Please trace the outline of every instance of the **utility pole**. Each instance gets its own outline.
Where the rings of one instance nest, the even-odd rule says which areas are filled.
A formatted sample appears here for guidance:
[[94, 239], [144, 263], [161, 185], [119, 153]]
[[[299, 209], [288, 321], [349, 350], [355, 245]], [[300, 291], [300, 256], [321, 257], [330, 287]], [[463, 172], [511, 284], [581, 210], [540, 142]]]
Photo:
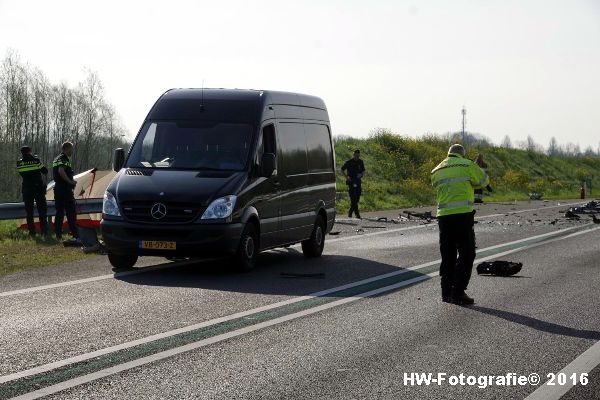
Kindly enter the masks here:
[[465, 144], [465, 136], [466, 118], [466, 108], [467, 107], [463, 106], [462, 111], [462, 141], [463, 147]]

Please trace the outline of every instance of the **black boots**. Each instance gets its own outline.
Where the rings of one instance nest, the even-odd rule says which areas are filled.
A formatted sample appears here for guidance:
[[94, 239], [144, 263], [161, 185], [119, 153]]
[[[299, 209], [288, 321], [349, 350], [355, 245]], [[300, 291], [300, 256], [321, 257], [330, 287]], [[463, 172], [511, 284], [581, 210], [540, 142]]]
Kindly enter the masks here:
[[453, 290], [451, 298], [451, 302], [454, 304], [463, 305], [470, 305], [474, 304], [474, 299], [468, 296], [464, 291], [465, 290]]
[[442, 287], [442, 301], [446, 303], [451, 303], [459, 305], [470, 305], [474, 304], [474, 299], [470, 297], [462, 290], [453, 290], [450, 288]]
[[451, 296], [452, 288], [450, 287], [442, 287], [442, 301], [446, 303], [451, 303]]

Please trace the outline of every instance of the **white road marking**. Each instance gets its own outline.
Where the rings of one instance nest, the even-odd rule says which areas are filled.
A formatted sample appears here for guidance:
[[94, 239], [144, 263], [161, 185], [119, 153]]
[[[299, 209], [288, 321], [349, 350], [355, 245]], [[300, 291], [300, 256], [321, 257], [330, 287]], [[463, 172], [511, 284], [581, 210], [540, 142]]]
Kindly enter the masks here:
[[[0, 292], [0, 298], [50, 289], [87, 283], [99, 281], [108, 279], [117, 278], [134, 275], [170, 268], [172, 268], [200, 262], [200, 260], [186, 260], [184, 261], [171, 262], [147, 267], [136, 268], [135, 270], [103, 275], [75, 280], [27, 288], [4, 292]], [[201, 262], [207, 262], [212, 260], [207, 259], [205, 260], [201, 260]]]
[[[8, 375], [0, 376], [0, 384], [46, 372], [62, 367], [91, 359], [104, 355], [161, 339], [192, 331], [253, 314], [310, 299], [323, 296], [343, 290], [406, 273], [410, 271], [439, 264], [442, 260], [436, 260], [397, 271], [384, 274], [303, 296], [298, 297], [211, 320], [124, 343], [33, 368]], [[490, 260], [505, 255], [529, 249], [557, 241], [587, 233], [600, 229], [600, 227], [579, 231], [566, 235], [499, 253], [475, 259], [479, 262]], [[380, 293], [405, 286], [439, 275], [439, 270], [431, 273], [392, 285], [385, 288], [374, 289]], [[479, 251], [486, 251], [505, 246], [540, 238], [555, 235], [559, 232], [551, 232], [522, 239], [482, 249]], [[327, 304], [342, 304], [372, 295], [368, 295], [364, 293]], [[246, 333], [257, 329], [247, 330], [257, 326], [261, 326], [270, 322], [270, 320], [260, 324], [234, 331]], [[186, 348], [197, 343], [207, 343], [195, 348], [216, 342], [210, 338], [181, 347]], [[105, 370], [115, 370], [107, 375], [145, 364], [141, 363], [128, 368], [116, 370], [121, 366], [112, 367]], [[127, 363], [122, 365], [131, 365], [142, 360], [154, 360], [154, 355]], [[290, 315], [302, 316], [312, 314], [311, 309]], [[180, 352], [170, 353], [180, 348], [176, 348], [159, 354], [167, 354], [163, 358]], [[228, 336], [232, 332], [217, 336], [224, 340], [232, 336]], [[580, 228], [580, 226], [559, 231], [563, 232]], [[83, 377], [63, 382], [76, 382]], [[41, 393], [48, 388], [29, 393]], [[96, 376], [100, 371], [86, 376]], [[58, 384], [50, 387], [58, 387], [63, 384]], [[289, 316], [271, 320], [276, 321]], [[321, 310], [322, 306], [314, 308]], [[591, 226], [594, 224], [588, 224], [584, 226]], [[66, 389], [64, 388], [51, 393]], [[275, 324], [264, 325], [271, 326]], [[79, 385], [77, 384], [68, 387]]]
[[568, 378], [565, 385], [560, 385], [554, 380], [555, 385], [548, 385], [548, 382], [545, 383], [528, 396], [525, 400], [558, 400], [570, 390], [574, 385], [570, 377], [575, 373], [579, 380], [580, 373], [588, 373], [593, 370], [596, 366], [600, 365], [600, 341], [598, 341], [564, 368], [557, 374], [565, 374]]
[[[209, 260], [191, 260], [179, 262], [162, 264], [150, 267], [140, 268], [134, 271], [130, 271], [113, 274], [109, 274], [93, 277], [51, 284], [4, 292], [0, 292], [0, 298], [30, 293], [57, 288], [87, 283], [109, 279], [155, 271], [163, 269], [201, 262], [211, 261]], [[348, 241], [361, 238], [389, 234], [405, 231], [436, 226], [434, 224], [426, 224], [422, 225], [412, 226], [376, 232], [371, 232], [363, 234], [326, 240], [326, 244], [341, 241]], [[582, 202], [568, 203], [559, 205], [516, 211], [510, 211], [505, 213], [481, 216], [474, 218], [477, 220], [484, 219], [511, 214], [515, 214], [568, 206], [578, 204], [582, 204]], [[299, 244], [291, 247], [299, 247]]]

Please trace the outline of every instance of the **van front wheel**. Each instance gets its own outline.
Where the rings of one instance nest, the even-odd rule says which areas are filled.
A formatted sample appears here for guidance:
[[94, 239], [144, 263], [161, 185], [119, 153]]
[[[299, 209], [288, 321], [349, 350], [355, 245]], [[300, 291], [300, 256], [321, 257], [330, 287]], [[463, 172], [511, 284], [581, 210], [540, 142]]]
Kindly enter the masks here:
[[255, 268], [259, 247], [257, 230], [255, 226], [252, 222], [246, 223], [246, 225], [242, 233], [239, 246], [236, 254], [234, 257], [234, 265], [236, 270], [240, 272], [247, 272]]
[[134, 255], [121, 255], [113, 254], [109, 253], [108, 255], [109, 261], [112, 266], [113, 271], [117, 272], [131, 269], [137, 263], [138, 256]]
[[301, 245], [302, 245], [303, 254], [307, 257], [321, 257], [324, 248], [325, 238], [325, 222], [322, 216], [318, 216], [313, 229], [311, 236], [308, 240], [302, 241]]

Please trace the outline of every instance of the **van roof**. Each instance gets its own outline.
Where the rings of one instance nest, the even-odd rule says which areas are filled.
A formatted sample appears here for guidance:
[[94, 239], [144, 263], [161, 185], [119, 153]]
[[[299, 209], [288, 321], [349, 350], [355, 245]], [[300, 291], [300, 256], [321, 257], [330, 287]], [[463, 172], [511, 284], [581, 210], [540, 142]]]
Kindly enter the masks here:
[[320, 98], [315, 96], [289, 92], [247, 89], [202, 88], [177, 88], [171, 89], [164, 93], [161, 99], [190, 99], [199, 100], [203, 99], [210, 100], [215, 100], [262, 101], [266, 105], [273, 104], [292, 105], [316, 108], [326, 110], [325, 102]]

